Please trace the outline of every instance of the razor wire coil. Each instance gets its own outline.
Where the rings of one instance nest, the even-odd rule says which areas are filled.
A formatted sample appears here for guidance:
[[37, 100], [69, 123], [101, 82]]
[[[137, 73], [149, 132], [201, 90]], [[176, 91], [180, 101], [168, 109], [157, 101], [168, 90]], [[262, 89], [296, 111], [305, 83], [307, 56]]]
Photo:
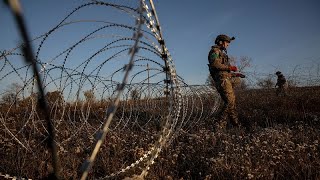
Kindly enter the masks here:
[[[57, 143], [58, 151], [64, 158], [66, 154], [75, 154], [69, 144], [78, 144], [79, 149], [90, 149], [88, 145], [99, 144], [93, 152], [105, 151], [109, 148], [103, 143], [107, 132], [111, 134], [106, 138], [112, 138], [113, 133], [126, 131], [130, 129], [138, 129], [142, 137], [155, 132], [159, 132], [157, 140], [149, 140], [145, 142], [153, 145], [143, 148], [144, 152], [135, 160], [102, 178], [106, 179], [119, 176], [138, 166], [142, 168], [140, 177], [145, 177], [162, 150], [168, 145], [181, 128], [190, 128], [203, 118], [210, 116], [216, 111], [220, 101], [216, 101], [208, 111], [204, 110], [205, 98], [215, 96], [214, 90], [204, 86], [193, 87], [186, 84], [177, 74], [173, 60], [162, 36], [161, 28], [151, 1], [141, 1], [139, 8], [135, 8], [98, 1], [95, 1], [78, 6], [61, 21], [46, 33], [31, 40], [37, 45], [36, 54], [34, 60], [40, 68], [39, 72], [43, 77], [42, 82], [44, 88], [50, 90], [47, 94], [51, 117], [54, 123], [56, 134], [55, 142]], [[16, 93], [17, 103], [12, 102], [7, 108], [7, 104], [2, 104], [7, 112], [0, 112], [1, 118], [1, 126], [6, 127], [0, 133], [6, 133], [6, 140], [14, 142], [17, 147], [32, 150], [35, 146], [42, 146], [47, 139], [47, 129], [38, 111], [37, 92], [34, 87], [36, 82], [32, 74], [30, 65], [18, 65], [15, 61], [26, 54], [16, 52], [24, 47], [24, 43], [10, 50], [2, 51], [0, 57], [0, 82], [4, 82], [11, 78], [16, 79], [23, 84]], [[112, 7], [132, 17], [136, 22], [135, 27], [108, 21], [82, 20], [68, 20], [72, 15], [92, 5]], [[51, 57], [46, 57], [46, 50], [50, 45], [50, 40], [71, 26], [84, 22], [100, 24], [99, 26], [71, 43], [70, 46], [51, 54]], [[70, 63], [81, 47], [101, 38], [110, 40], [100, 47], [91, 52], [84, 58], [71, 66]], [[18, 132], [13, 126], [12, 115], [18, 108], [23, 109], [28, 113], [22, 120], [22, 124], [17, 126]], [[94, 157], [90, 161], [84, 163], [84, 173], [88, 173], [90, 169], [94, 164]], [[29, 141], [25, 133], [31, 129], [29, 137], [42, 137], [40, 142]], [[126, 35], [113, 34], [103, 34], [106, 29], [114, 29]], [[91, 93], [96, 99], [85, 99], [84, 92]], [[124, 57], [128, 57], [128, 50], [130, 57], [129, 63], [120, 62]], [[77, 142], [76, 138], [85, 137], [89, 142]], [[116, 63], [117, 67], [112, 67], [110, 72], [106, 67]], [[150, 131], [154, 125], [162, 128]], [[188, 113], [195, 113], [197, 121], [193, 120], [194, 116]], [[9, 91], [2, 91], [5, 96]], [[100, 144], [104, 149], [99, 150]], [[98, 102], [102, 105], [97, 107]], [[200, 107], [196, 109], [195, 104]], [[135, 96], [134, 92], [139, 92]], [[110, 114], [114, 114], [110, 119]], [[133, 36], [129, 37], [130, 32]]]

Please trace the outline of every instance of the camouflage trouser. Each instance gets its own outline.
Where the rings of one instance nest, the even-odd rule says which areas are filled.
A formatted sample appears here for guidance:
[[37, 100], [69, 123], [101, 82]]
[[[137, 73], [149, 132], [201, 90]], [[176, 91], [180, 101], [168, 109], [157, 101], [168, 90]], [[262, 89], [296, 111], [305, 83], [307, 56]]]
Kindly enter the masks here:
[[224, 129], [226, 126], [228, 118], [230, 118], [231, 123], [235, 126], [239, 126], [238, 119], [238, 115], [236, 110], [235, 97], [234, 91], [231, 83], [230, 79], [225, 79], [223, 80], [215, 81], [217, 90], [218, 91], [221, 97], [224, 102], [224, 106], [223, 106], [222, 110], [219, 115], [219, 119], [218, 128]]

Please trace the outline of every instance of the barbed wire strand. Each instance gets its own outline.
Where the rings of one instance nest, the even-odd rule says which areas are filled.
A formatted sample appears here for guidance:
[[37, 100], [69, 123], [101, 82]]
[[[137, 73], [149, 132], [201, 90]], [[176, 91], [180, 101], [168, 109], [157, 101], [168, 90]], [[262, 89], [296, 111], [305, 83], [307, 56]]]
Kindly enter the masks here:
[[98, 134], [97, 142], [95, 147], [90, 157], [83, 165], [84, 169], [81, 177], [81, 180], [85, 180], [87, 177], [90, 170], [93, 165], [94, 161], [99, 150], [106, 137], [106, 135], [109, 129], [109, 126], [117, 109], [120, 100], [120, 96], [122, 93], [124, 89], [124, 87], [127, 82], [128, 77], [129, 73], [131, 70], [134, 63], [134, 58], [135, 54], [138, 50], [138, 42], [142, 35], [141, 34], [141, 27], [143, 23], [142, 16], [143, 11], [142, 2], [140, 1], [139, 9], [138, 11], [140, 15], [140, 17], [136, 20], [137, 30], [132, 37], [136, 40], [133, 46], [129, 52], [130, 56], [130, 58], [129, 62], [125, 68], [125, 74], [123, 78], [122, 84], [118, 86], [117, 90], [118, 92], [116, 97], [112, 105], [108, 108], [107, 113], [107, 118], [103, 127], [103, 131]]
[[[218, 111], [221, 100], [212, 86], [196, 85], [188, 85], [176, 72], [173, 60], [162, 36], [162, 31], [152, 2], [143, 0], [142, 2], [146, 15], [131, 7], [95, 1], [79, 6], [75, 9], [54, 28], [43, 35], [30, 41], [37, 40], [44, 36], [38, 47], [37, 56], [42, 51], [44, 43], [53, 32], [64, 26], [85, 22], [98, 23], [103, 23], [104, 25], [87, 34], [68, 48], [62, 51], [46, 62], [36, 58], [35, 62], [43, 68], [38, 72], [44, 75], [43, 86], [46, 90], [51, 85], [68, 96], [65, 103], [51, 102], [50, 113], [55, 121], [55, 130], [58, 139], [65, 131], [60, 128], [67, 128], [71, 135], [56, 143], [61, 153], [72, 153], [69, 148], [68, 152], [63, 148], [78, 136], [82, 136], [81, 132], [88, 133], [88, 138], [92, 144], [97, 134], [97, 141], [102, 140], [103, 131], [99, 130], [106, 125], [110, 112], [114, 112], [106, 133], [118, 130], [125, 131], [133, 125], [144, 133], [149, 133], [147, 124], [157, 120], [161, 128], [159, 139], [151, 143], [147, 150], [129, 165], [100, 179], [114, 178], [139, 165], [141, 178], [146, 177], [151, 165], [153, 165], [160, 152], [172, 142], [181, 129], [186, 132], [197, 126], [202, 120], [213, 117], [214, 113]], [[147, 30], [140, 29], [140, 39], [115, 34], [101, 35], [95, 33], [107, 28], [114, 28], [128, 30], [136, 34], [138, 28], [107, 21], [81, 20], [66, 21], [72, 14], [81, 9], [93, 5], [101, 5], [110, 6], [130, 14], [135, 18], [144, 20]], [[36, 105], [32, 97], [31, 112], [28, 118], [17, 133], [15, 129], [9, 129], [13, 119], [9, 114], [15, 104], [11, 104], [5, 117], [0, 112], [2, 118], [0, 121], [4, 127], [10, 138], [5, 141], [15, 141], [18, 145], [30, 151], [32, 147], [23, 136], [23, 129], [31, 123], [36, 132], [41, 134], [44, 138], [39, 145], [46, 141], [48, 132], [42, 122], [33, 120], [41, 118], [37, 112]], [[136, 54], [131, 67], [136, 71], [130, 71], [131, 75], [127, 77], [126, 83], [118, 79], [121, 75], [121, 71], [126, 70], [130, 63], [113, 71], [110, 75], [105, 77], [99, 74], [104, 70], [103, 66], [110, 61], [125, 56], [123, 52], [132, 51], [132, 44], [138, 41], [136, 49], [143, 50], [160, 58], [164, 65], [149, 57]], [[24, 83], [23, 89], [34, 82], [34, 77], [27, 76], [30, 66], [26, 65], [17, 69], [8, 57], [13, 55], [25, 58], [26, 54], [13, 53], [16, 49], [25, 47], [23, 44], [10, 51], [1, 51], [0, 58], [3, 62], [0, 72], [7, 67], [13, 69], [0, 78], [0, 82], [13, 75]], [[71, 59], [71, 53], [89, 40], [108, 37], [112, 38], [109, 43], [96, 51], [81, 63], [73, 67], [66, 67], [67, 60]], [[108, 98], [107, 106], [99, 109], [107, 109], [107, 114], [100, 118], [98, 110], [94, 107], [96, 102], [81, 102], [80, 94], [87, 85], [91, 87], [90, 89], [95, 95], [99, 95], [101, 102], [104, 101], [104, 97]], [[243, 71], [248, 77], [246, 81], [252, 85], [258, 80], [267, 77], [271, 77], [275, 74]], [[91, 63], [101, 52], [116, 50], [114, 54], [95, 67], [90, 67]], [[132, 100], [131, 93], [136, 90], [147, 99]], [[168, 107], [165, 113], [143, 115], [149, 110], [162, 111], [163, 105]], [[71, 107], [68, 101], [74, 91], [76, 94], [76, 99]], [[91, 125], [92, 115], [98, 117], [99, 124]], [[149, 83], [150, 79], [158, 77], [165, 74], [164, 79]], [[307, 75], [299, 80], [307, 80], [316, 82], [318, 77], [311, 79]], [[61, 72], [59, 78], [53, 75], [57, 70]], [[66, 127], [60, 127], [63, 122], [71, 123]], [[119, 96], [120, 100], [119, 104], [115, 107], [115, 101]], [[62, 58], [62, 65], [57, 64], [58, 58]], [[20, 72], [26, 70], [25, 80]], [[150, 63], [158, 67], [149, 67], [145, 63]], [[154, 72], [146, 78], [141, 75]], [[297, 75], [295, 70], [289, 78]], [[210, 107], [206, 104], [210, 98]], [[116, 122], [111, 127], [111, 120]], [[63, 108], [60, 113], [57, 107]], [[73, 112], [73, 117], [67, 114]], [[63, 119], [65, 114], [68, 119]], [[81, 122], [80, 126], [75, 122]], [[166, 97], [165, 101], [160, 98]], [[89, 163], [85, 162], [83, 167]], [[39, 130], [44, 129], [44, 133]], [[40, 129], [36, 126], [41, 125]], [[147, 96], [148, 92], [152, 94]], [[147, 5], [151, 6], [150, 10]], [[120, 138], [120, 136], [112, 134]]]
[[19, 0], [9, 0], [8, 2], [10, 9], [11, 9], [16, 21], [18, 28], [20, 31], [25, 46], [23, 48], [25, 55], [25, 59], [26, 63], [30, 63], [32, 66], [34, 75], [37, 82], [38, 88], [40, 95], [39, 103], [41, 104], [41, 108], [44, 113], [46, 122], [47, 122], [48, 132], [48, 144], [50, 148], [52, 153], [52, 157], [53, 173], [51, 176], [55, 179], [59, 179], [60, 177], [59, 173], [60, 173], [59, 161], [56, 146], [54, 139], [55, 135], [54, 130], [49, 114], [48, 105], [46, 100], [45, 93], [43, 87], [41, 78], [39, 74], [39, 72], [33, 53], [32, 47], [30, 43], [30, 39], [27, 30], [23, 17], [22, 10]]
[[32, 179], [20, 177], [15, 176], [11, 176], [11, 175], [0, 172], [0, 177], [1, 177], [5, 179], [20, 180], [32, 180]]

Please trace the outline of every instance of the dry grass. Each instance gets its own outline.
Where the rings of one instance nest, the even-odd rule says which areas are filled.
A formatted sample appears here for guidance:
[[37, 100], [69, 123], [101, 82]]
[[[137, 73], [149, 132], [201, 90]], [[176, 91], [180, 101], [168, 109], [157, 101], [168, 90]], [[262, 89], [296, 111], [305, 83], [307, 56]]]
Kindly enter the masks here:
[[[223, 133], [214, 133], [213, 128], [213, 123], [211, 119], [203, 120], [187, 131], [180, 131], [170, 146], [163, 150], [150, 170], [147, 179], [320, 179], [320, 173], [320, 124], [319, 120], [320, 114], [320, 87], [292, 89], [288, 97], [278, 99], [273, 91], [255, 90], [237, 92], [237, 99], [240, 119], [245, 127], [238, 129], [230, 127]], [[0, 131], [0, 171], [13, 175], [37, 179], [46, 177], [52, 169], [50, 162], [50, 153], [45, 147], [46, 133], [43, 127], [45, 123], [40, 121], [35, 121], [26, 125], [23, 119], [36, 120], [37, 117], [30, 118], [30, 107], [24, 106], [8, 111], [8, 107], [1, 106], [2, 115], [7, 112], [6, 126], [21, 140], [23, 144], [27, 144], [27, 150], [20, 145], [4, 130]], [[130, 122], [127, 128], [118, 129], [109, 133], [107, 138], [97, 159], [90, 177], [101, 177], [118, 171], [140, 158], [152, 145], [158, 137], [159, 128], [157, 123], [149, 123], [142, 132], [135, 123]], [[104, 105], [92, 105], [91, 113], [87, 116], [92, 120], [83, 126], [83, 121], [74, 121], [79, 117], [84, 117], [81, 113], [71, 111], [74, 108], [70, 105], [70, 111], [60, 118], [56, 112], [53, 118], [66, 120], [56, 122], [58, 126], [59, 155], [64, 179], [79, 179], [79, 170], [81, 165], [91, 152], [94, 142], [92, 136], [97, 128], [93, 128], [101, 122], [95, 120], [103, 116], [103, 111], [99, 112]], [[136, 167], [126, 173], [119, 175], [119, 179], [141, 173], [140, 167]], [[155, 112], [144, 111], [139, 117], [155, 117]], [[144, 119], [138, 119], [143, 123]]]

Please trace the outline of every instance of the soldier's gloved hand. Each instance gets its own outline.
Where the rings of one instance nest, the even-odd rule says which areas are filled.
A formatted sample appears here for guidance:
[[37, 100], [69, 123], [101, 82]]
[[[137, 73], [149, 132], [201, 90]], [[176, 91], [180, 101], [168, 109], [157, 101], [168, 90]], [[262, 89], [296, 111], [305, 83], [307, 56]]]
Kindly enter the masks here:
[[230, 71], [234, 71], [234, 72], [238, 70], [236, 66], [231, 66], [229, 67]]
[[240, 73], [234, 73], [235, 77], [245, 78], [245, 75]]

